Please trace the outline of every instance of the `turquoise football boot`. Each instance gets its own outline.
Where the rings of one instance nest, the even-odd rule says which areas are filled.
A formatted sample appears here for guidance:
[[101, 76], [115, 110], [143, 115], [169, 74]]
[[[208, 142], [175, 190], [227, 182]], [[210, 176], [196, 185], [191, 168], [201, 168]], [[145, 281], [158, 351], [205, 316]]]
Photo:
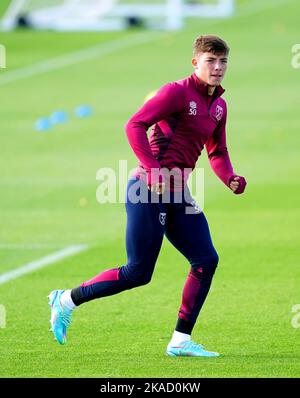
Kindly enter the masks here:
[[64, 290], [53, 290], [48, 297], [49, 299], [49, 304], [51, 307], [51, 317], [50, 324], [51, 322], [51, 327], [50, 331], [52, 331], [55, 337], [59, 344], [64, 345], [67, 341], [66, 336], [67, 330], [70, 325], [71, 321], [72, 310], [69, 309], [62, 305], [60, 301], [60, 298]]
[[166, 354], [170, 356], [185, 356], [206, 357], [219, 357], [220, 355], [219, 353], [215, 352], [206, 351], [203, 346], [204, 345], [197, 344], [191, 340], [189, 341], [185, 341], [180, 343], [175, 346], [168, 345], [167, 348]]

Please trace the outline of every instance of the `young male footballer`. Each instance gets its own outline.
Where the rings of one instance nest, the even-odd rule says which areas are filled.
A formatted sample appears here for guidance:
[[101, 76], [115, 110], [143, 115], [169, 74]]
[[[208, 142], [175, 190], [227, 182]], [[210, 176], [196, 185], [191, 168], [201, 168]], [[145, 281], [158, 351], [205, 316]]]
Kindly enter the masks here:
[[[51, 319], [51, 328], [58, 343], [65, 344], [67, 330], [70, 325], [72, 312], [77, 307], [91, 300], [111, 295], [149, 283], [151, 279], [164, 236], [184, 255], [190, 267], [184, 287], [176, 326], [165, 353], [172, 356], [218, 357], [219, 353], [209, 351], [191, 339], [192, 330], [209, 291], [214, 273], [218, 263], [218, 256], [212, 242], [207, 221], [203, 212], [194, 201], [187, 186], [187, 180], [205, 146], [212, 170], [234, 194], [243, 194], [246, 184], [245, 178], [236, 174], [233, 169], [226, 146], [226, 103], [222, 97], [224, 90], [220, 85], [226, 73], [229, 49], [226, 43], [218, 36], [204, 35], [196, 38], [193, 45], [192, 65], [194, 69], [193, 74], [184, 79], [166, 84], [133, 115], [125, 126], [129, 143], [140, 163], [128, 182], [126, 206], [127, 219], [126, 238], [127, 264], [106, 270], [93, 278], [70, 290], [55, 290], [50, 293]], [[149, 141], [146, 132], [152, 125]]]

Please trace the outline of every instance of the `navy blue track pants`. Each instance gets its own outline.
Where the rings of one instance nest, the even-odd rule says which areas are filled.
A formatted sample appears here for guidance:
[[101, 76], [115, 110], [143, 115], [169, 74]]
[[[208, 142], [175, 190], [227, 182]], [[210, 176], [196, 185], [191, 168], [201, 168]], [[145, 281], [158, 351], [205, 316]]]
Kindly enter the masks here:
[[98, 298], [118, 293], [125, 290], [144, 285], [150, 282], [163, 240], [164, 234], [171, 243], [189, 262], [190, 268], [183, 291], [181, 304], [178, 315], [180, 324], [177, 330], [185, 332], [191, 332], [209, 290], [214, 272], [218, 263], [218, 256], [212, 242], [207, 221], [203, 213], [195, 203], [187, 187], [180, 193], [170, 192], [160, 196], [148, 190], [145, 182], [132, 177], [128, 182], [126, 194], [126, 211], [127, 215], [126, 238], [127, 264], [120, 267], [107, 270], [72, 290], [72, 298], [76, 305]]

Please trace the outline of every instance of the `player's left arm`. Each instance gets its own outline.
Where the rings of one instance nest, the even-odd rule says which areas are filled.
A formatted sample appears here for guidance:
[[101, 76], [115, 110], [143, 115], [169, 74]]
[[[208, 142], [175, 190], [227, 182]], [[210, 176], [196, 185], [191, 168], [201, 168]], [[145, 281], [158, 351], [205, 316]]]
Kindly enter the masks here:
[[211, 166], [216, 175], [223, 181], [225, 185], [229, 187], [235, 194], [240, 194], [244, 192], [247, 183], [245, 178], [235, 173], [232, 166], [228, 152], [226, 141], [226, 127], [227, 113], [226, 104], [224, 101], [223, 109], [223, 113], [222, 118], [219, 123], [213, 134], [206, 143], [205, 145], [210, 163]]

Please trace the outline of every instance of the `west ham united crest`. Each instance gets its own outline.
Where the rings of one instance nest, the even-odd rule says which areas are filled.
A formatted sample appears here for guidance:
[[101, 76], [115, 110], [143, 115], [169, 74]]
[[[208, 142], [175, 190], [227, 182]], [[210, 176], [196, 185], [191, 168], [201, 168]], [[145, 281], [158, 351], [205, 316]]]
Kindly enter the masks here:
[[219, 105], [216, 106], [216, 111], [215, 116], [218, 121], [220, 121], [222, 119], [223, 113], [223, 108]]
[[159, 220], [162, 225], [165, 225], [166, 219], [166, 213], [159, 213]]

